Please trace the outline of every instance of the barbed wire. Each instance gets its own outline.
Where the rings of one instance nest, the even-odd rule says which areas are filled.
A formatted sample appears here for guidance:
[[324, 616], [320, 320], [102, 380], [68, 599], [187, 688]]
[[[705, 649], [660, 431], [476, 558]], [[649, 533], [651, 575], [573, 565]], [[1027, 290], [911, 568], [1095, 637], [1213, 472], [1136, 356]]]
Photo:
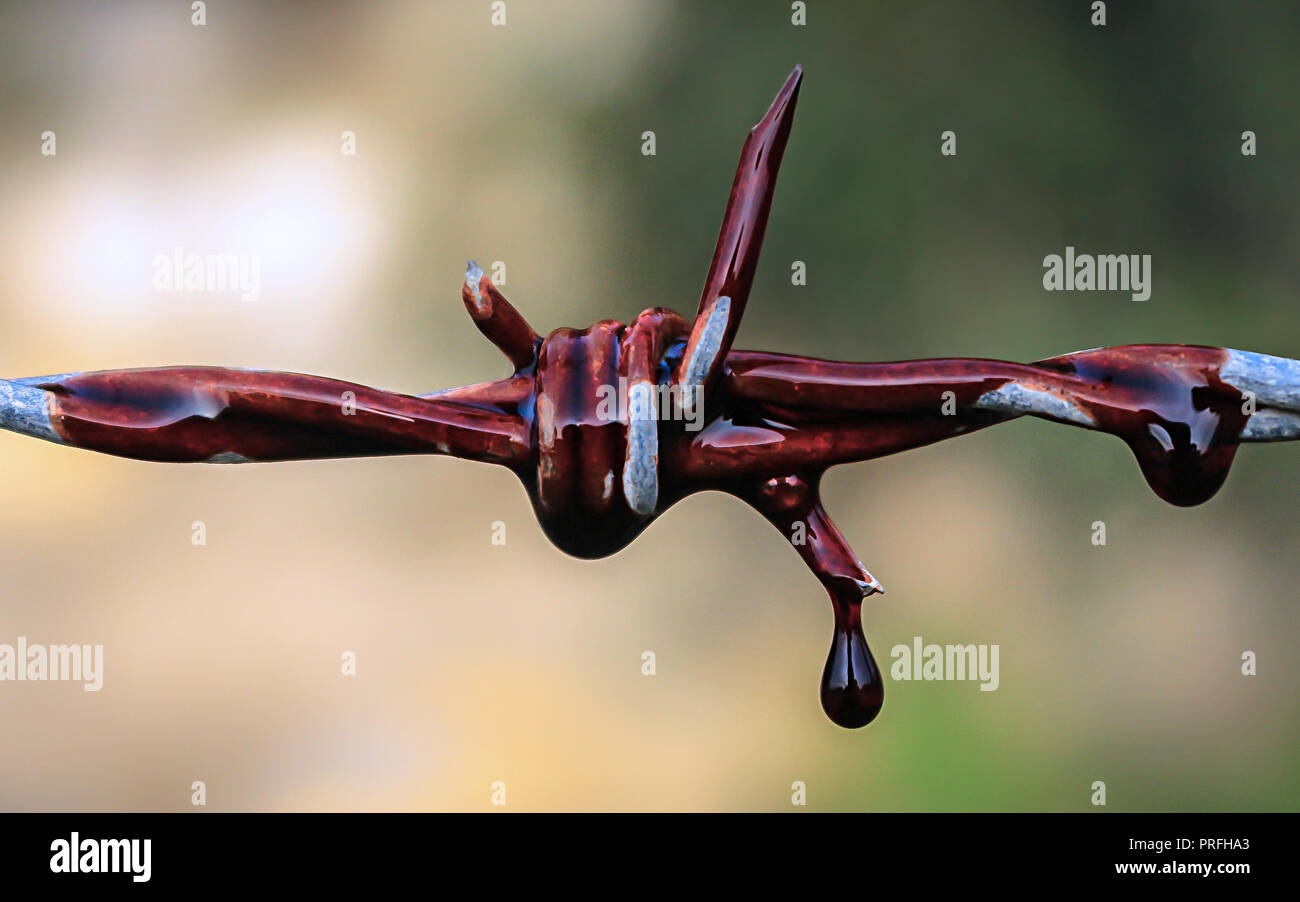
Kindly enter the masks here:
[[399, 454], [443, 454], [507, 466], [520, 476], [546, 535], [565, 552], [590, 559], [622, 549], [670, 506], [693, 492], [718, 489], [745, 500], [785, 535], [832, 597], [836, 630], [822, 679], [822, 705], [834, 722], [855, 728], [871, 721], [883, 703], [883, 683], [861, 628], [861, 602], [884, 589], [853, 552], [821, 505], [819, 482], [827, 467], [897, 453], [1026, 415], [1117, 435], [1130, 445], [1149, 484], [1164, 499], [1180, 506], [1201, 503], [1219, 490], [1240, 443], [1300, 440], [1300, 361], [1247, 351], [1183, 345], [1134, 345], [1077, 352], [1025, 365], [976, 357], [852, 364], [731, 348], [750, 292], [802, 76], [798, 66], [746, 140], [697, 313], [690, 321], [666, 308], [650, 308], [627, 326], [607, 319], [585, 330], [558, 329], [543, 340], [471, 260], [461, 298], [476, 327], [509, 359], [514, 371], [504, 379], [423, 395], [409, 395], [318, 376], [209, 367], [167, 367], [0, 380], [0, 427], [54, 442], [148, 461], [235, 463]]

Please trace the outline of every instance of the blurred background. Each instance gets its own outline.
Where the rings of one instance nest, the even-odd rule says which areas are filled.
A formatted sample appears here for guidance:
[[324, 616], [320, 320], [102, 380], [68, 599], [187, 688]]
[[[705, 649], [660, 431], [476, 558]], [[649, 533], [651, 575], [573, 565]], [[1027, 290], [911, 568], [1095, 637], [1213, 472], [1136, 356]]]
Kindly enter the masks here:
[[[457, 297], [466, 258], [507, 264], [504, 291], [539, 331], [631, 316], [653, 304], [694, 312], [742, 140], [796, 61], [807, 71], [740, 346], [857, 361], [969, 355], [1027, 361], [1094, 346], [1140, 342], [1203, 343], [1300, 357], [1300, 186], [1299, 8], [1280, 4], [1111, 3], [1106, 27], [1089, 25], [1089, 3], [808, 4], [806, 26], [792, 25], [790, 3], [507, 2], [504, 28], [485, 2], [211, 3], [199, 28], [187, 3], [102, 4], [86, 0], [0, 7], [0, 376], [177, 364], [246, 366], [321, 374], [414, 393], [499, 377], [507, 365], [472, 326]], [[882, 716], [860, 732], [833, 727], [816, 698], [832, 625], [825, 593], [773, 530], [740, 503], [715, 494], [688, 498], [624, 552], [600, 562], [571, 560], [547, 544], [508, 471], [439, 457], [214, 467], [141, 464], [0, 433], [0, 642], [103, 643], [104, 690], [67, 683], [0, 684], [0, 808], [8, 810], [191, 810], [191, 783], [205, 781], [209, 810], [489, 810], [492, 783], [506, 782], [508, 810], [790, 810], [794, 780], [817, 810], [1089, 810], [1092, 781], [1106, 781], [1108, 810], [1294, 810], [1300, 801], [1296, 446], [1244, 446], [1224, 490], [1204, 507], [1177, 510], [1154, 497], [1119, 440], [1027, 419], [904, 455], [831, 471], [823, 492], [829, 511], [889, 594], [869, 601], [865, 629], [883, 669], [896, 643], [998, 643], [1002, 683], [995, 693], [968, 682], [889, 683]], [[1044, 292], [1042, 259], [1069, 244], [1083, 252], [1152, 254], [1153, 294]], [[175, 249], [258, 256], [262, 293], [154, 291], [152, 260]], [[1258, 676], [1241, 676], [1242, 651], [1258, 654]], [[1242, 131], [1258, 134], [1258, 156], [1240, 154]], [[942, 131], [957, 133], [957, 156], [939, 154]], [[807, 264], [807, 286], [790, 284], [794, 260]], [[40, 154], [44, 131], [56, 132], [57, 156]], [[1095, 520], [1107, 523], [1107, 546], [1090, 543]], [[344, 651], [357, 654], [356, 676], [339, 672]], [[206, 524], [207, 546], [191, 544], [193, 522]], [[656, 653], [657, 675], [640, 673], [645, 650]], [[356, 156], [341, 153], [343, 131], [356, 133]], [[641, 155], [645, 130], [656, 132], [656, 155]]]

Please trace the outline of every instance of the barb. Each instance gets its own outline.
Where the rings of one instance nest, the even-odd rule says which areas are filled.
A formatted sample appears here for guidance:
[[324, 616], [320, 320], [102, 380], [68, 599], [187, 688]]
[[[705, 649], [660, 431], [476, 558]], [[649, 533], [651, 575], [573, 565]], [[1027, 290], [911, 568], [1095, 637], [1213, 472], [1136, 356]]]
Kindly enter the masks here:
[[803, 71], [797, 64], [762, 119], [756, 124], [745, 141], [697, 314], [683, 356], [678, 383], [701, 387], [706, 403], [714, 388], [742, 318], [752, 286], [780, 166], [791, 129]]
[[521, 315], [502, 295], [472, 259], [468, 262], [462, 293], [462, 300], [472, 319], [483, 335], [504, 353], [519, 372], [535, 363], [541, 339]]

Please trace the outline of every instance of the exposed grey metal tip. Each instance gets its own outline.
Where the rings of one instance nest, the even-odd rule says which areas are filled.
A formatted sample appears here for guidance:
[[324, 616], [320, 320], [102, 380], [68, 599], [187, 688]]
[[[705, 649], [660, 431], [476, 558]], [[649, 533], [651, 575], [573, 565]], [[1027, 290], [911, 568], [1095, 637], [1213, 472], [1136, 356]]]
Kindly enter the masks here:
[[1221, 379], [1238, 390], [1251, 392], [1261, 405], [1300, 412], [1300, 361], [1266, 354], [1232, 349], [1226, 349], [1228, 357], [1220, 372]]
[[254, 462], [249, 458], [236, 452], [226, 451], [217, 453], [206, 459], [206, 463], [219, 464], [236, 464], [249, 463]]
[[62, 438], [53, 428], [50, 417], [48, 392], [29, 383], [55, 381], [59, 377], [41, 377], [34, 380], [0, 380], [0, 428], [57, 443], [64, 443]]
[[1300, 413], [1270, 408], [1261, 408], [1251, 415], [1241, 434], [1241, 440], [1248, 442], [1275, 442], [1300, 440]]
[[885, 588], [873, 577], [869, 580], [858, 580], [864, 598], [874, 594], [885, 595]]
[[470, 290], [475, 305], [481, 312], [483, 308], [483, 300], [479, 287], [483, 274], [482, 270], [474, 260], [468, 260], [465, 278], [465, 284]]
[[1095, 419], [1083, 409], [1062, 396], [1046, 390], [1025, 386], [1018, 382], [1010, 382], [980, 396], [974, 406], [979, 409], [1018, 414], [1034, 414], [1090, 428], [1096, 428]]

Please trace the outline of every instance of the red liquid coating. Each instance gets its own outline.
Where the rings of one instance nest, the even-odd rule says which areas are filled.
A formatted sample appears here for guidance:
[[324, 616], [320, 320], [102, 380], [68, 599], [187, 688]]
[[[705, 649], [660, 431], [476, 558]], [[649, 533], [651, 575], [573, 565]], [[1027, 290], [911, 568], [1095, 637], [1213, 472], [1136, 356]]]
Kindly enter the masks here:
[[1244, 413], [1242, 392], [1222, 381], [1219, 374], [1226, 360], [1226, 351], [1213, 347], [1135, 345], [1081, 352], [1041, 361], [1040, 365], [1087, 382], [1089, 392], [1080, 396], [1080, 404], [1097, 418], [1100, 429], [1123, 439], [1133, 452], [1149, 485], [1162, 499], [1179, 506], [1193, 506], [1211, 499], [1225, 481], [1250, 414]]
[[42, 386], [53, 393], [51, 424], [69, 444], [130, 458], [174, 462], [192, 462], [233, 455], [253, 461], [267, 461], [414, 453], [444, 453], [487, 462], [510, 464], [529, 458], [531, 449], [526, 429], [516, 416], [461, 403], [401, 395], [341, 381], [314, 376], [201, 367], [174, 367], [77, 374]]

